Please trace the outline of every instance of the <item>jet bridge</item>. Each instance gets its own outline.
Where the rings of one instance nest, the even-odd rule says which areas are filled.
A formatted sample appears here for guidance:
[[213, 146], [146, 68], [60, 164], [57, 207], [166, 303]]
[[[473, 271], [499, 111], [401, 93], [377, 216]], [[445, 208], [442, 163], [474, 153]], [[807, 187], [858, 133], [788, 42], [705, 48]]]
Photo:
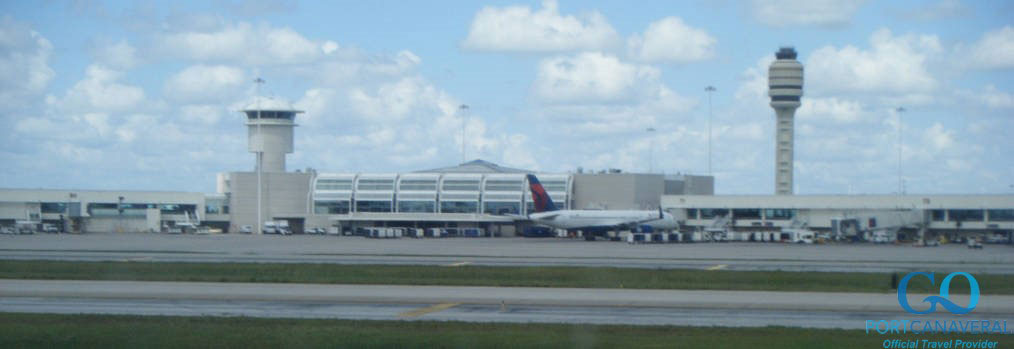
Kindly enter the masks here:
[[896, 241], [898, 232], [903, 228], [907, 227], [920, 229], [920, 237], [924, 234], [926, 223], [926, 218], [923, 210], [895, 210], [891, 211], [872, 211], [847, 214], [831, 219], [831, 236], [838, 240], [863, 240], [881, 243], [887, 243]]

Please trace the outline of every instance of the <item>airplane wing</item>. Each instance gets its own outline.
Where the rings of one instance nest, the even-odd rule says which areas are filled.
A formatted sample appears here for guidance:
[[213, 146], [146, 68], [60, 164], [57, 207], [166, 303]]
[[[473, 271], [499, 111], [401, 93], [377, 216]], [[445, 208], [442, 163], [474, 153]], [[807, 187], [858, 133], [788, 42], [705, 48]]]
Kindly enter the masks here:
[[504, 215], [511, 218], [515, 221], [531, 221], [531, 219], [527, 216], [523, 215], [509, 214]]
[[640, 220], [635, 220], [624, 222], [617, 224], [617, 226], [622, 227], [634, 228], [642, 224], [662, 219], [664, 219], [664, 216], [661, 207], [659, 207], [658, 216], [652, 216], [652, 217]]

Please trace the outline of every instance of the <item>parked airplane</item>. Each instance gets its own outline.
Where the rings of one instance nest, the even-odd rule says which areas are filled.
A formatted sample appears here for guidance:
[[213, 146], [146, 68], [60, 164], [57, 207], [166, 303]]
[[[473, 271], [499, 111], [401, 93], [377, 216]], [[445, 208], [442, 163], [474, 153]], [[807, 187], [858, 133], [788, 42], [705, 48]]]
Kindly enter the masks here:
[[530, 213], [526, 218], [534, 223], [559, 229], [574, 230], [581, 230], [587, 240], [594, 240], [595, 236], [608, 237], [608, 231], [634, 230], [642, 229], [646, 226], [655, 231], [676, 230], [678, 226], [671, 214], [663, 212], [660, 207], [657, 211], [649, 210], [560, 210], [553, 202], [537, 178], [531, 174], [527, 175], [535, 209], [535, 213]]

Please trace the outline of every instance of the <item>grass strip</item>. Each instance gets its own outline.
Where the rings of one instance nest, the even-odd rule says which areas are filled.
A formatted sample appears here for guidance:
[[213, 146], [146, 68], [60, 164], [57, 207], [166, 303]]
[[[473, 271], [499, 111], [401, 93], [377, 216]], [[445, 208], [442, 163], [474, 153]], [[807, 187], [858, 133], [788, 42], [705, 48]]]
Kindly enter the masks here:
[[54, 347], [99, 348], [121, 347], [132, 348], [245, 348], [312, 347], [399, 348], [421, 347], [472, 348], [528, 347], [649, 348], [881, 348], [885, 339], [899, 339], [939, 341], [957, 339], [972, 341], [987, 339], [1000, 342], [998, 347], [1003, 347], [1008, 337], [1001, 335], [890, 335], [867, 334], [860, 330], [834, 330], [773, 327], [739, 328], [711, 327], [552, 324], [474, 323], [458, 322], [291, 319], [267, 319], [236, 317], [179, 317], [0, 313], [0, 348], [50, 348]]
[[[848, 292], [888, 292], [892, 290], [890, 273], [799, 272], [613, 268], [599, 267], [546, 267], [441, 266], [359, 265], [264, 263], [200, 263], [36, 261], [0, 260], [0, 279], [42, 279], [152, 281], [247, 282], [288, 283], [426, 285], [471, 286], [673, 289], [775, 291]], [[975, 276], [983, 294], [1014, 294], [1014, 275], [984, 274]], [[909, 291], [921, 293], [936, 293], [939, 287], [922, 277], [910, 280]], [[964, 278], [955, 278], [951, 284], [951, 293], [968, 293], [968, 284]]]

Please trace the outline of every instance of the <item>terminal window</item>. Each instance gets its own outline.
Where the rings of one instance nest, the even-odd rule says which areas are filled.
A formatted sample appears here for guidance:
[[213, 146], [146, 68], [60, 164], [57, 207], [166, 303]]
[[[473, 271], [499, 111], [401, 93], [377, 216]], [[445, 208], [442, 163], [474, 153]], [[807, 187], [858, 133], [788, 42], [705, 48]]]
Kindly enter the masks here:
[[393, 186], [394, 179], [360, 179], [358, 183], [357, 190], [393, 190], [394, 184]]
[[761, 219], [761, 214], [760, 209], [733, 209], [733, 217], [737, 219]]
[[765, 218], [771, 220], [785, 220], [792, 219], [795, 213], [794, 210], [788, 209], [765, 209], [764, 214]]
[[352, 190], [352, 179], [318, 179], [316, 186], [316, 190]]
[[402, 180], [399, 186], [399, 190], [410, 190], [431, 191], [435, 191], [437, 186], [436, 180]]
[[945, 221], [946, 216], [944, 210], [932, 210], [931, 212], [933, 222], [934, 221]]
[[350, 205], [349, 201], [314, 201], [314, 214], [349, 214]]
[[954, 210], [949, 210], [948, 215], [951, 221], [984, 221], [984, 214], [983, 210], [961, 209], [956, 209]]
[[447, 201], [443, 201], [440, 203], [441, 213], [478, 213], [478, 202]]
[[40, 206], [41, 213], [62, 213], [66, 212], [66, 203], [62, 203], [42, 202]]
[[444, 180], [443, 183], [442, 190], [451, 191], [479, 191], [479, 180]]
[[543, 181], [542, 184], [545, 190], [551, 192], [566, 192], [566, 181]]
[[988, 211], [989, 221], [1000, 222], [1009, 222], [1014, 221], [1014, 209], [990, 209]]
[[427, 213], [431, 213], [435, 212], [435, 202], [431, 201], [398, 201], [398, 212], [412, 212]]
[[522, 182], [519, 180], [487, 180], [485, 186], [485, 190], [490, 191], [522, 191]]
[[356, 201], [356, 212], [392, 212], [392, 205], [391, 201]]
[[703, 209], [700, 209], [701, 219], [710, 219], [727, 215], [730, 211], [727, 209], [722, 209], [707, 208]]
[[484, 213], [496, 215], [516, 214], [520, 214], [520, 203], [514, 202], [485, 202], [484, 205]]

